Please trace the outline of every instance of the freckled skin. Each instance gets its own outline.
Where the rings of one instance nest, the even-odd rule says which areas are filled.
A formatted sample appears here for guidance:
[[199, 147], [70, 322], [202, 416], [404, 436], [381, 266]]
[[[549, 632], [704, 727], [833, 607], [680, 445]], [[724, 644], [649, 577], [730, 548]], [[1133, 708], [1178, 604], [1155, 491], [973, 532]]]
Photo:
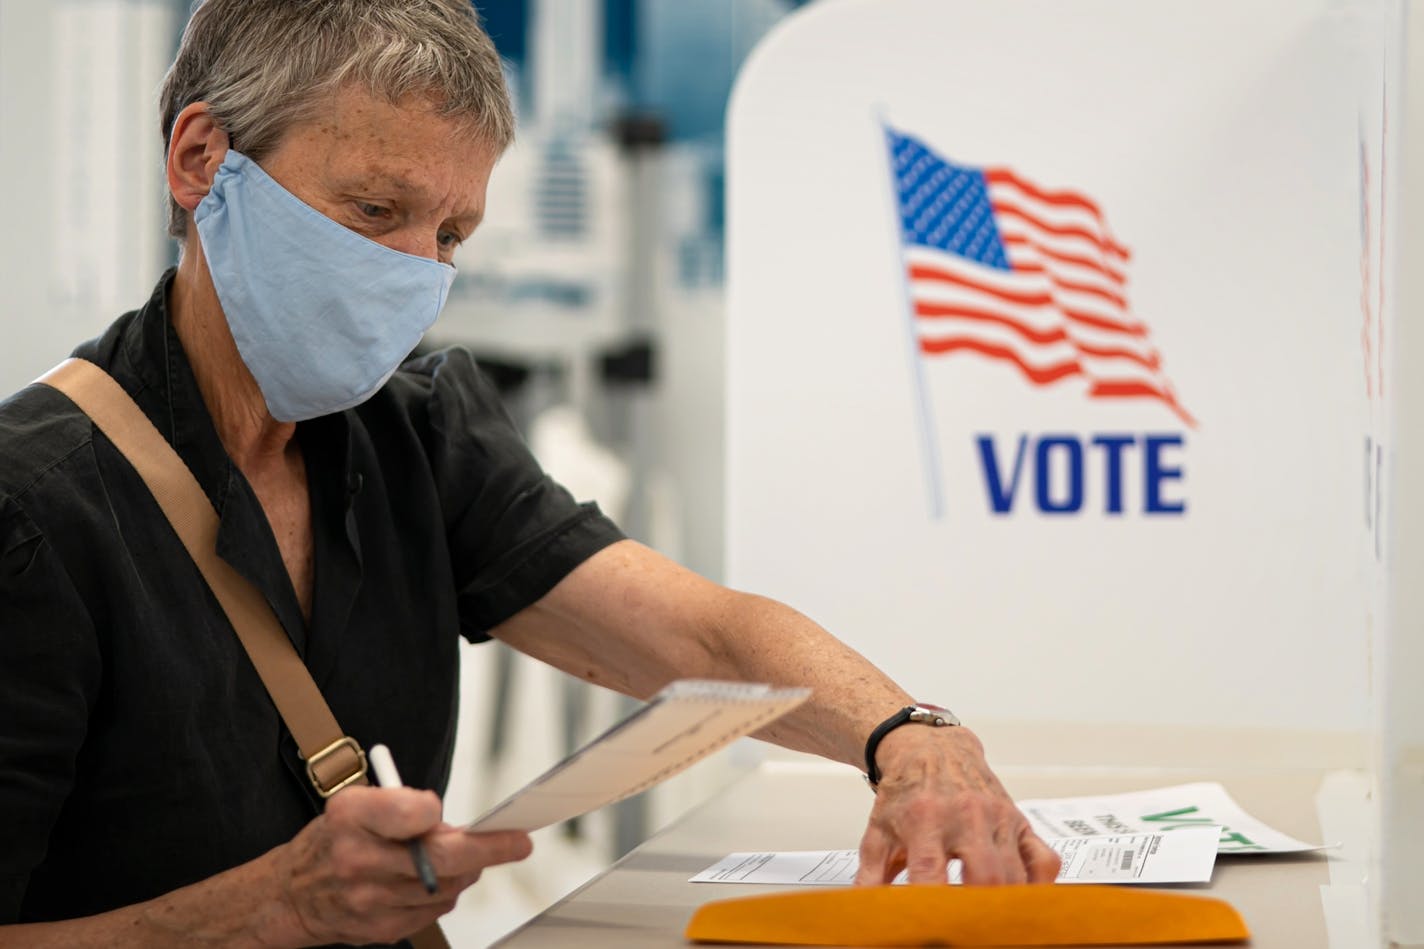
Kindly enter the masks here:
[[[372, 239], [406, 253], [449, 261], [458, 243], [471, 234], [483, 216], [488, 182], [497, 155], [491, 147], [471, 135], [462, 123], [443, 116], [429, 99], [409, 98], [395, 105], [348, 86], [335, 94], [320, 118], [292, 128], [261, 163], [265, 171], [299, 198], [336, 221]], [[379, 217], [362, 211], [361, 204], [382, 208]]]

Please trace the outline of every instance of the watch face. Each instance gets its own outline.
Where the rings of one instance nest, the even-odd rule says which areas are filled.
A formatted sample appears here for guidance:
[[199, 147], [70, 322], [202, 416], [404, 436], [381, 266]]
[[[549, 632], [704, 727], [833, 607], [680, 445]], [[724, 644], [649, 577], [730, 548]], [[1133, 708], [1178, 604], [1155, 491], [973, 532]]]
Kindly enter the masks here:
[[944, 707], [927, 703], [917, 703], [911, 714], [911, 720], [936, 726], [952, 726], [961, 725], [960, 721], [951, 711]]

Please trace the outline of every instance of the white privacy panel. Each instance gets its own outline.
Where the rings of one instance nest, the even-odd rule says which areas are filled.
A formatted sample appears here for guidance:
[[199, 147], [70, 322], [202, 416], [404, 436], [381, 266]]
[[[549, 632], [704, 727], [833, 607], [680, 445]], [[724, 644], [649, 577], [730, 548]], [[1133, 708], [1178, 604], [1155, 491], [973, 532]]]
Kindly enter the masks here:
[[868, 655], [919, 696], [975, 718], [1242, 724], [1362, 730], [1369, 720], [1368, 628], [1372, 607], [1366, 553], [1374, 538], [1366, 460], [1381, 274], [1382, 4], [1287, 0], [1145, 5], [1134, 0], [827, 0], [792, 18], [766, 40], [743, 71], [729, 116], [728, 581], [793, 603]]

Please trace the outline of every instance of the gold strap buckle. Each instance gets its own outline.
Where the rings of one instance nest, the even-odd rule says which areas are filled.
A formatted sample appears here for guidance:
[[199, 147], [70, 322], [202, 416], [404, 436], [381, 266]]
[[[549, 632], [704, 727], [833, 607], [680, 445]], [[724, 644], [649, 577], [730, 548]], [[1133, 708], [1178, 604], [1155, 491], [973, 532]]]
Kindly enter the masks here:
[[[367, 761], [365, 753], [354, 739], [348, 736], [343, 736], [311, 756], [306, 762], [306, 772], [317, 793], [325, 800], [344, 788], [365, 778], [367, 774]], [[356, 769], [352, 772], [328, 788], [324, 786], [315, 769], [327, 758], [340, 752], [344, 749], [349, 750], [356, 757]]]

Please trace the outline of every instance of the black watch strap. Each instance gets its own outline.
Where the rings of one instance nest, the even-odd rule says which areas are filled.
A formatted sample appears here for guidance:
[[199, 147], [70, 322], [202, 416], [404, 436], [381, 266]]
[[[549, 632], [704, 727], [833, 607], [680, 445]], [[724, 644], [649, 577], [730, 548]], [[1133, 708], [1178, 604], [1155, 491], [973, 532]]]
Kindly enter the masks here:
[[882, 776], [875, 759], [879, 744], [888, 733], [901, 726], [912, 722], [936, 727], [961, 725], [959, 719], [946, 708], [926, 704], [918, 704], [904, 707], [878, 725], [871, 733], [867, 741], [865, 750], [866, 764], [866, 778], [872, 788], [877, 788]]

